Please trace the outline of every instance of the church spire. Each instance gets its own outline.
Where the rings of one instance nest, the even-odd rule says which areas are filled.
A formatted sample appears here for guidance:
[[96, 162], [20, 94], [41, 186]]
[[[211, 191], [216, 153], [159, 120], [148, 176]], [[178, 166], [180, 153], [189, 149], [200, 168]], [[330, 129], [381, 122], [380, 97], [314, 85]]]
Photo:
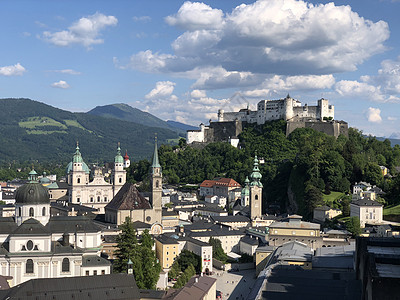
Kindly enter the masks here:
[[159, 163], [158, 154], [157, 139], [157, 135], [155, 138], [155, 146], [154, 150], [152, 163], [151, 167], [154, 173], [154, 169], [157, 168], [161, 168], [161, 165]]
[[121, 154], [120, 144], [118, 141], [117, 156], [116, 154], [114, 162], [117, 163], [121, 163], [121, 165], [124, 161], [124, 160]]
[[260, 187], [262, 187], [262, 184], [260, 180], [261, 180], [262, 176], [260, 172], [258, 164], [259, 162], [257, 158], [257, 155], [255, 155], [253, 166], [253, 171], [250, 176], [252, 181], [251, 184], [252, 186], [257, 185]]
[[75, 152], [73, 158], [73, 162], [75, 163], [79, 163], [83, 162], [82, 156], [81, 155], [79, 146], [79, 142], [77, 141], [76, 151]]

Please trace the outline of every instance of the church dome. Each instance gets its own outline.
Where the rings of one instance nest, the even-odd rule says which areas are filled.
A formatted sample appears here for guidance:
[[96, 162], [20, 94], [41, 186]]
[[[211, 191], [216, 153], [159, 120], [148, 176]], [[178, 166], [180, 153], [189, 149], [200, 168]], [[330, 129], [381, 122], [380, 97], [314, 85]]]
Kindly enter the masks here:
[[41, 184], [37, 182], [31, 182], [29, 183], [24, 185], [17, 189], [15, 198], [17, 204], [49, 204], [50, 202], [48, 193], [48, 189]]
[[124, 159], [121, 154], [121, 150], [119, 144], [117, 150], [117, 156], [116, 154], [114, 162], [117, 163], [124, 163]]

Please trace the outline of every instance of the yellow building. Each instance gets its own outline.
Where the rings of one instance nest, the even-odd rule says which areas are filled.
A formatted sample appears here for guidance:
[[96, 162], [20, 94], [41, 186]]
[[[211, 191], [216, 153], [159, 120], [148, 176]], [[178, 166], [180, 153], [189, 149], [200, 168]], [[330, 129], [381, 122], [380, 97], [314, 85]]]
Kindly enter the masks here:
[[171, 268], [172, 265], [178, 255], [180, 254], [179, 245], [178, 241], [176, 239], [169, 237], [165, 235], [161, 235], [155, 238], [156, 256], [158, 258], [162, 268], [167, 269]]
[[302, 217], [297, 215], [293, 215], [288, 217], [285, 221], [272, 223], [269, 227], [269, 238], [268, 236], [270, 246], [279, 246], [285, 243], [293, 241], [297, 241], [303, 243], [312, 248], [315, 249], [322, 246], [323, 241], [320, 235], [320, 225], [315, 223], [306, 222], [302, 221]]
[[274, 247], [268, 246], [264, 246], [262, 247], [258, 247], [256, 250], [255, 254], [256, 270], [256, 275], [257, 277], [260, 272], [260, 271], [264, 269], [270, 257], [271, 253], [273, 253], [274, 249]]

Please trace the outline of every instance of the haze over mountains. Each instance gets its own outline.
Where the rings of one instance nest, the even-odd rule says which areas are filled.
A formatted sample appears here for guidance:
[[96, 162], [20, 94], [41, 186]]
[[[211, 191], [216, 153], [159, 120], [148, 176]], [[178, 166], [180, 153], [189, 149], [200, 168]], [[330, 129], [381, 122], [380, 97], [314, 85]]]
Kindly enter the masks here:
[[[89, 113], [74, 113], [56, 108], [37, 101], [26, 99], [0, 99], [0, 138], [2, 142], [0, 146], [0, 162], [19, 161], [50, 161], [64, 163], [70, 161], [75, 150], [76, 142], [79, 141], [80, 149], [84, 159], [89, 162], [113, 161], [119, 141], [121, 144], [121, 148], [124, 153], [126, 148], [132, 160], [137, 160], [150, 157], [153, 151], [155, 133], [158, 137], [159, 144], [176, 142], [182, 130], [176, 130], [165, 122], [149, 114], [138, 110], [136, 122], [122, 120], [110, 117], [106, 118]], [[107, 114], [112, 117], [112, 112]], [[153, 124], [151, 126], [143, 124]]]

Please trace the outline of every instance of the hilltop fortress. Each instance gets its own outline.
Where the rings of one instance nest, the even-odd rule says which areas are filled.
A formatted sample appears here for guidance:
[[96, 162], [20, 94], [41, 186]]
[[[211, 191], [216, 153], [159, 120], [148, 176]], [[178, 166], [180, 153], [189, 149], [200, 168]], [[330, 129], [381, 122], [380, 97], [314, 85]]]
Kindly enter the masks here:
[[187, 143], [207, 143], [219, 141], [229, 142], [236, 147], [239, 141], [237, 137], [242, 131], [246, 124], [253, 124], [262, 125], [266, 122], [276, 120], [285, 120], [287, 123], [286, 134], [287, 136], [297, 128], [312, 128], [337, 138], [341, 133], [348, 137], [348, 124], [343, 121], [336, 121], [334, 118], [334, 106], [329, 104], [327, 99], [319, 99], [316, 106], [301, 105], [301, 102], [288, 96], [286, 98], [277, 100], [262, 100], [257, 105], [257, 110], [253, 111], [248, 108], [239, 110], [238, 112], [225, 112], [221, 108], [218, 112], [218, 121], [214, 122], [210, 121], [209, 127], [200, 123], [200, 130], [191, 130], [187, 131]]

